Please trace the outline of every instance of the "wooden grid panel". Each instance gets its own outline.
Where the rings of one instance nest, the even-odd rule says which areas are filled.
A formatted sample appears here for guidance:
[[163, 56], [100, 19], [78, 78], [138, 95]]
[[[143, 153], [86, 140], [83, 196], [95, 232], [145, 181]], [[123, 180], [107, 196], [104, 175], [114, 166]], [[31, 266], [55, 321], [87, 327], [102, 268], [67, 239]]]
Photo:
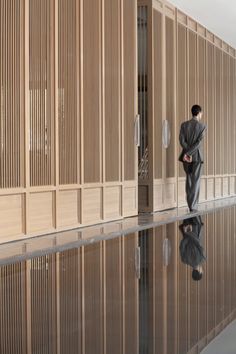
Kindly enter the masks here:
[[165, 115], [164, 119], [168, 119], [170, 130], [170, 143], [166, 151], [166, 178], [171, 178], [175, 177], [176, 172], [176, 155], [175, 148], [176, 144], [175, 137], [175, 131], [176, 127], [175, 120], [175, 76], [175, 42], [174, 40], [175, 36], [174, 25], [174, 21], [166, 16], [165, 21], [165, 39], [166, 41], [165, 46], [166, 54], [165, 56], [166, 60], [165, 64], [166, 76], [166, 90], [165, 94], [166, 98], [166, 106]]
[[54, 83], [53, 78], [53, 70], [52, 66], [53, 60], [53, 33], [52, 29], [53, 25], [53, 0], [29, 0], [29, 91], [30, 113], [30, 124], [29, 150], [30, 162], [30, 186], [43, 186], [53, 184], [53, 175], [54, 171], [52, 167], [53, 160], [54, 140], [54, 104], [53, 87]]
[[22, 7], [23, 5], [21, 0], [1, 0], [0, 5], [0, 95], [0, 188], [13, 188], [23, 186], [24, 182], [24, 172], [22, 168], [24, 164], [24, 153], [23, 146], [24, 142], [22, 104], [23, 106], [22, 95], [23, 90], [22, 69], [23, 58], [22, 45], [23, 47], [22, 38], [23, 32], [22, 27], [23, 19]]
[[102, 176], [102, 168], [101, 164], [102, 154], [101, 125], [102, 121], [101, 114], [101, 0], [83, 0], [83, 45], [82, 49], [83, 53], [83, 130], [84, 166], [84, 182], [86, 183], [101, 182]]
[[221, 107], [221, 95], [222, 73], [222, 58], [220, 49], [216, 48], [216, 78], [215, 85], [216, 89], [215, 106], [216, 111], [215, 116], [216, 121], [215, 122], [216, 126], [215, 127], [216, 132], [215, 147], [215, 174], [219, 176], [222, 172], [222, 166], [223, 162], [222, 157], [222, 151], [221, 153], [223, 143], [221, 133], [221, 127], [222, 123], [221, 122], [222, 118]]
[[104, 118], [105, 140], [105, 181], [121, 181], [121, 151], [120, 147], [121, 143], [121, 87], [120, 83], [121, 73], [121, 60], [120, 56], [121, 44], [121, 33], [120, 29], [121, 21], [121, 2], [118, 0], [105, 0], [104, 5], [104, 77]]
[[222, 141], [223, 155], [223, 160], [222, 162], [224, 167], [223, 168], [223, 174], [228, 174], [228, 167], [229, 163], [228, 159], [229, 147], [230, 142], [228, 140], [228, 97], [229, 93], [228, 84], [228, 55], [225, 53], [223, 53], [223, 76], [222, 81], [223, 79], [222, 86], [222, 131], [223, 137]]
[[[188, 90], [188, 102], [189, 110], [191, 110], [191, 108], [195, 103], [196, 105], [197, 93], [197, 83], [196, 79], [197, 59], [197, 38], [196, 34], [192, 31], [188, 29], [188, 69], [189, 67], [188, 74], [188, 83], [189, 81]], [[188, 113], [191, 114], [191, 112]]]
[[[182, 122], [188, 117], [187, 98], [187, 29], [182, 25], [178, 23], [177, 34], [177, 90], [176, 94], [177, 106], [177, 127], [178, 133]], [[185, 176], [184, 170], [181, 163], [178, 164], [179, 170], [178, 174], [180, 178]], [[181, 152], [181, 148], [177, 139], [178, 151], [178, 157]]]
[[131, 181], [137, 180], [137, 150], [134, 139], [134, 123], [137, 112], [137, 101], [136, 97], [137, 87], [137, 66], [136, 49], [137, 49], [136, 36], [137, 18], [136, 1], [134, 0], [123, 1], [123, 10], [122, 14], [123, 18], [123, 37], [122, 35], [123, 50], [122, 54], [123, 60], [123, 77], [124, 77], [122, 98], [123, 102], [123, 118], [124, 140], [123, 144], [124, 154], [124, 180], [126, 181], [133, 180]]
[[31, 294], [30, 292], [31, 304], [31, 344], [32, 352], [39, 352], [56, 354], [56, 305], [55, 260], [55, 255], [49, 255], [47, 256], [39, 257], [31, 260], [30, 279], [30, 285]]
[[82, 304], [81, 283], [82, 285], [81, 276], [81, 249], [73, 249], [68, 251], [63, 252], [58, 254], [59, 268], [59, 297], [60, 305], [59, 303], [60, 315], [60, 353], [63, 354], [70, 352], [82, 353], [82, 315], [81, 308]]
[[27, 352], [26, 343], [26, 322], [27, 320], [26, 315], [25, 290], [24, 286], [25, 268], [24, 262], [0, 267], [0, 272], [0, 335], [0, 353], [19, 354], [24, 354]]
[[153, 145], [154, 143], [154, 177], [157, 179], [163, 179], [163, 164], [162, 141], [162, 131], [163, 109], [163, 88], [162, 90], [163, 82], [163, 54], [162, 56], [163, 48], [163, 17], [161, 13], [157, 10], [153, 10], [153, 26], [154, 30], [153, 37], [153, 54], [154, 58], [153, 69], [153, 90], [154, 100], [153, 104], [154, 108], [153, 114], [154, 136]]
[[[198, 36], [197, 49], [197, 95], [198, 99], [197, 100], [198, 104], [202, 107], [203, 111], [203, 120], [205, 124], [208, 124], [208, 118], [209, 116], [206, 105], [207, 105], [206, 93], [207, 93], [207, 82], [208, 77], [206, 74], [206, 42], [202, 37]], [[205, 138], [203, 143], [204, 149], [204, 162], [203, 166], [202, 175], [206, 175], [207, 173], [208, 162], [207, 145], [208, 138]], [[214, 131], [212, 131], [213, 135]]]
[[78, 127], [80, 119], [79, 113], [79, 83], [78, 79], [79, 61], [77, 57], [78, 47], [80, 42], [77, 33], [77, 29], [76, 20], [78, 22], [76, 8], [76, 0], [59, 0], [58, 3], [58, 94], [58, 123], [59, 145], [59, 184], [76, 184], [78, 181], [78, 164], [77, 166], [78, 156], [80, 152], [78, 148]]
[[207, 139], [207, 151], [205, 151], [205, 156], [207, 156], [207, 175], [214, 175], [214, 143], [215, 139], [214, 134], [214, 130], [215, 126], [214, 121], [215, 115], [214, 117], [215, 112], [214, 108], [215, 100], [214, 101], [215, 95], [215, 85], [214, 78], [215, 68], [214, 53], [214, 49], [213, 44], [207, 43], [207, 134], [205, 138], [205, 142]]

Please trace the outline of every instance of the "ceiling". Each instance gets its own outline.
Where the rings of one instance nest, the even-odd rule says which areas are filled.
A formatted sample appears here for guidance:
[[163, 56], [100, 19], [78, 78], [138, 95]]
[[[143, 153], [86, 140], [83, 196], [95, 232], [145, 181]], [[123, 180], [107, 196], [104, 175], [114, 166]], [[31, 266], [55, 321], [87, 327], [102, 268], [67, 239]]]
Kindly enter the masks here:
[[170, 2], [184, 12], [218, 36], [226, 42], [235, 48], [236, 48], [236, 0], [168, 0]]

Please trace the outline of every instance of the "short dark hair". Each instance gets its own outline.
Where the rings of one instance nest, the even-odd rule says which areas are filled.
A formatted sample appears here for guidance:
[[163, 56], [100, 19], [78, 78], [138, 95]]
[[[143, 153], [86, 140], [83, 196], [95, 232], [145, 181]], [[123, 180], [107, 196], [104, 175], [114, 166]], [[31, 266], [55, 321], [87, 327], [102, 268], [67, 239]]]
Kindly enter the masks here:
[[202, 113], [202, 109], [201, 106], [197, 105], [193, 105], [191, 109], [192, 114], [193, 116], [197, 116], [201, 111]]
[[194, 269], [193, 268], [192, 275], [192, 279], [196, 281], [198, 281], [202, 279], [202, 272], [201, 274], [198, 270]]

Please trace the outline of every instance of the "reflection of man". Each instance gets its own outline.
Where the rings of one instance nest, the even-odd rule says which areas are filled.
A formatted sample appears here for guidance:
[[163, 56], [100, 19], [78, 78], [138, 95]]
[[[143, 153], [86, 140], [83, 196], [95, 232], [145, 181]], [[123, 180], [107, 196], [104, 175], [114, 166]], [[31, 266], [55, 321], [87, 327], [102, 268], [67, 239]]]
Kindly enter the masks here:
[[201, 216], [197, 216], [187, 219], [185, 219], [179, 228], [183, 236], [183, 238], [180, 243], [179, 250], [180, 248], [180, 254], [182, 262], [192, 267], [193, 268], [192, 275], [192, 279], [197, 281], [201, 279], [203, 271], [202, 264], [206, 259], [204, 255], [203, 248], [201, 244], [201, 236], [202, 226], [204, 225], [202, 221]]
[[196, 205], [198, 204], [200, 188], [200, 181], [203, 159], [203, 154], [201, 144], [205, 132], [206, 126], [200, 122], [202, 115], [202, 108], [198, 105], [194, 105], [191, 110], [192, 114], [192, 119], [182, 123], [180, 131], [179, 138], [180, 144], [182, 148], [182, 151], [179, 158], [179, 161], [183, 162], [183, 166], [186, 174], [186, 193], [188, 206], [191, 211], [195, 211]]

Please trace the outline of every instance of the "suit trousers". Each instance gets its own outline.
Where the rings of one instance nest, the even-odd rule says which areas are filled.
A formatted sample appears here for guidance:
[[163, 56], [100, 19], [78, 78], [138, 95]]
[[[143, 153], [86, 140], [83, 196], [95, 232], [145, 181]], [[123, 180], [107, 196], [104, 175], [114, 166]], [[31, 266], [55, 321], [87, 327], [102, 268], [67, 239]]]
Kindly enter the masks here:
[[194, 209], [197, 204], [199, 200], [200, 188], [200, 181], [202, 169], [202, 163], [198, 162], [186, 163], [188, 162], [183, 162], [183, 166], [186, 174], [186, 192], [187, 202], [189, 209]]

